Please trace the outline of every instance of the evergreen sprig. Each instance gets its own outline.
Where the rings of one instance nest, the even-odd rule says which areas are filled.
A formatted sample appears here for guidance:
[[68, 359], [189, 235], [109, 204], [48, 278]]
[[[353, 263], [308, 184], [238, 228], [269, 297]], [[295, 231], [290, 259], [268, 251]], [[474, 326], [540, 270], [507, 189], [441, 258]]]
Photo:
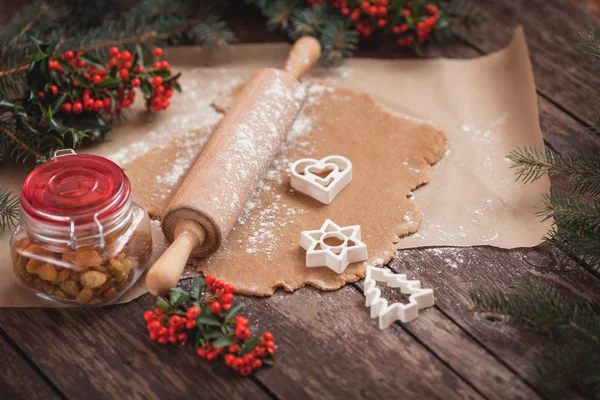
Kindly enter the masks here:
[[473, 291], [470, 296], [474, 305], [473, 311], [480, 313], [492, 313], [508, 316], [511, 321], [525, 328], [554, 338], [566, 336], [571, 344], [563, 345], [559, 351], [545, 355], [546, 362], [534, 364], [533, 376], [540, 381], [549, 382], [567, 377], [576, 382], [583, 383], [598, 383], [600, 368], [600, 302], [590, 300], [570, 294], [565, 295], [553, 286], [540, 280], [528, 277], [510, 293], [499, 291]]
[[[411, 47], [416, 54], [421, 54], [423, 43], [419, 40], [414, 40], [417, 34], [416, 25], [426, 16], [425, 11], [427, 6], [436, 6], [438, 11], [433, 37], [439, 41], [444, 40], [454, 28], [460, 28], [464, 31], [469, 31], [486, 20], [486, 16], [471, 2], [467, 0], [395, 0], [387, 3], [387, 16], [379, 18], [353, 19], [349, 11], [344, 14], [341, 9], [360, 10], [361, 0], [338, 1], [324, 0], [318, 1], [296, 0], [246, 0], [259, 8], [267, 19], [267, 27], [272, 30], [282, 31], [293, 39], [308, 35], [315, 37], [320, 41], [323, 50], [322, 59], [325, 65], [338, 66], [345, 58], [354, 54], [361, 38], [371, 42], [375, 36], [377, 41], [412, 39], [403, 43], [404, 47]], [[410, 31], [394, 32], [394, 28], [406, 24], [410, 25]], [[405, 18], [402, 10], [411, 10], [412, 17]], [[385, 23], [377, 26], [376, 22]], [[378, 2], [371, 2], [374, 6]]]
[[16, 224], [18, 220], [19, 212], [19, 197], [11, 192], [4, 189], [0, 189], [0, 233], [6, 230], [13, 228]]
[[581, 45], [584, 49], [584, 53], [590, 57], [590, 60], [594, 67], [597, 72], [600, 72], [600, 37], [597, 37], [594, 26], [590, 26], [586, 32], [579, 33], [582, 40]]
[[[511, 293], [496, 291], [473, 291], [471, 296], [476, 312], [489, 312], [508, 316], [514, 322], [528, 329], [556, 338], [565, 333], [569, 340], [557, 351], [547, 354], [533, 366], [533, 376], [543, 383], [568, 380], [577, 384], [580, 388], [595, 391], [600, 380], [600, 301], [563, 294], [556, 288], [542, 281], [527, 279]], [[600, 153], [560, 155], [550, 149], [531, 146], [514, 149], [508, 156], [517, 172], [517, 180], [532, 182], [544, 176], [562, 176], [567, 178], [570, 194], [543, 196], [544, 209], [538, 212], [543, 220], [552, 219], [554, 224], [547, 234], [546, 240], [568, 257], [572, 257], [596, 272], [600, 269]], [[591, 27], [587, 32], [581, 34], [585, 53], [591, 57], [596, 69], [600, 74], [600, 40]]]
[[585, 195], [600, 195], [600, 154], [579, 154], [564, 156], [556, 153], [549, 148], [544, 149], [534, 146], [526, 146], [512, 151], [507, 157], [513, 162], [512, 167], [517, 169], [517, 179], [527, 183], [533, 182], [545, 175], [551, 176], [558, 175], [563, 175], [567, 177], [569, 185], [574, 194]]

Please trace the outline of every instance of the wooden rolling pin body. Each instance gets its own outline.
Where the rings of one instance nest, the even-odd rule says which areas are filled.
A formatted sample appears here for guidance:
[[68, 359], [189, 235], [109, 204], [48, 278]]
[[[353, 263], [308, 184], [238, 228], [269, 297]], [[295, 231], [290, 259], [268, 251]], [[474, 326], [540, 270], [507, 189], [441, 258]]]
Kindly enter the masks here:
[[177, 283], [190, 254], [199, 257], [205, 257], [215, 252], [233, 227], [257, 183], [262, 177], [278, 152], [301, 108], [305, 94], [297, 80], [315, 64], [320, 54], [320, 46], [314, 38], [306, 37], [296, 42], [290, 53], [284, 69], [266, 69], [259, 71], [251, 78], [237, 98], [234, 105], [221, 122], [179, 189], [172, 198], [163, 217], [162, 226], [166, 238], [173, 243], [149, 271], [145, 282], [153, 295], [164, 295]]

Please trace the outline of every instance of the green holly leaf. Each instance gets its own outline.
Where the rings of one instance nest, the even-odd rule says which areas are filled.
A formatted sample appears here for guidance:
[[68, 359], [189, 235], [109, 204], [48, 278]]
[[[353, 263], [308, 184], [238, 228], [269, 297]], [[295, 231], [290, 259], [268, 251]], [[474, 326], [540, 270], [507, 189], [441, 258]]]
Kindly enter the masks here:
[[175, 83], [171, 84], [171, 87], [177, 91], [177, 92], [181, 93], [182, 89], [181, 91], [181, 87], [178, 83]]
[[224, 336], [222, 336], [215, 340], [211, 343], [214, 348], [224, 347], [236, 343], [237, 340], [235, 338]]
[[170, 77], [170, 71], [161, 69], [155, 69], [153, 70], [152, 71], [152, 75], [155, 76], [160, 76], [163, 78], [163, 82], [166, 78]]
[[152, 95], [152, 90], [153, 90], [152, 86], [149, 82], [145, 80], [141, 80], [141, 84], [140, 88], [146, 99], [151, 99]]
[[251, 351], [257, 346], [263, 342], [260, 338], [252, 338], [246, 341], [245, 341], [241, 347], [241, 351], [243, 355]]
[[193, 280], [193, 287], [192, 298], [196, 300], [200, 299], [205, 287], [205, 279], [201, 277], [194, 277]]
[[142, 46], [138, 43], [135, 44], [135, 49], [134, 58], [132, 64], [134, 67], [136, 64], [137, 63], [143, 67], [145, 66], [144, 63], [144, 54]]
[[244, 303], [238, 302], [234, 302], [225, 316], [225, 320], [228, 321], [232, 319], [245, 305]]
[[29, 56], [30, 61], [35, 62], [39, 62], [46, 58], [47, 56], [46, 54], [40, 51], [37, 52], [30, 55]]
[[105, 68], [105, 65], [93, 54], [89, 52], [86, 52], [80, 56], [80, 59], [84, 61], [89, 64], [93, 65], [98, 68], [103, 69]]
[[61, 58], [57, 58], [56, 60], [59, 64], [65, 71], [67, 73], [72, 73], [73, 71], [73, 67], [67, 62]]
[[91, 87], [91, 85], [89, 81], [85, 76], [78, 74], [73, 74], [72, 77], [74, 81], [78, 83], [81, 87], [88, 89], [92, 88]]
[[178, 288], [173, 288], [172, 290], [171, 288], [170, 300], [171, 304], [175, 307], [179, 307], [179, 306], [190, 298], [190, 294], [186, 291], [184, 289]]
[[163, 79], [163, 82], [167, 82], [172, 81], [178, 79], [181, 75], [181, 73], [178, 73], [176, 74]]
[[108, 92], [108, 94], [111, 99], [111, 111], [115, 111], [117, 107], [118, 103], [117, 97], [115, 93], [113, 92]]
[[95, 86], [99, 89], [106, 89], [104, 88], [111, 89], [116, 88], [121, 82], [120, 80], [116, 78], [106, 77], [100, 82]]
[[171, 307], [170, 303], [166, 300], [161, 298], [160, 300], [159, 298], [155, 304], [155, 308], [159, 308], [160, 310], [167, 311], [171, 309]]
[[52, 106], [51, 108], [52, 112], [52, 115], [56, 114], [60, 109], [60, 108], [65, 101], [67, 97], [67, 93], [63, 93]]
[[32, 99], [36, 97], [36, 93], [38, 89], [40, 82], [40, 78], [42, 78], [42, 69], [43, 61], [33, 61], [27, 74], [27, 82], [30, 89], [30, 94]]
[[37, 51], [41, 52], [46, 53], [49, 46], [48, 43], [42, 41], [34, 37], [32, 37], [32, 41], [33, 41], [36, 47]]
[[4, 93], [0, 92], [0, 109], [5, 109], [10, 111], [14, 113], [13, 114], [21, 116], [26, 117], [26, 112], [25, 114], [24, 108], [11, 102], [8, 98]]
[[196, 321], [197, 325], [204, 325], [215, 326], [220, 327], [221, 325], [220, 321], [219, 321], [213, 316], [209, 314], [208, 316], [204, 311], [200, 316], [197, 317]]

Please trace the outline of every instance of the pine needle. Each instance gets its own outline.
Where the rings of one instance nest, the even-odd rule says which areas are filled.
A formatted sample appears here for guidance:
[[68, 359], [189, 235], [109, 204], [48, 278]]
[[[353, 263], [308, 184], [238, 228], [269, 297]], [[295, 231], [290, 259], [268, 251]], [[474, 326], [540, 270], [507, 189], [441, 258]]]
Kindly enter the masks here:
[[508, 316], [513, 323], [530, 330], [544, 334], [550, 337], [565, 336], [569, 337], [569, 344], [552, 353], [546, 354], [544, 363], [539, 362], [533, 365], [533, 377], [539, 382], [548, 382], [567, 378], [584, 384], [597, 383], [600, 375], [600, 302], [590, 302], [573, 294], [563, 294], [555, 287], [545, 282], [528, 277], [510, 293], [498, 291], [471, 291], [471, 298], [474, 304], [473, 312], [498, 314]]
[[551, 176], [558, 175], [563, 175], [567, 177], [569, 185], [574, 194], [585, 195], [600, 195], [600, 154], [594, 154], [563, 156], [556, 153], [548, 148], [544, 149], [534, 146], [526, 146], [512, 151], [507, 157], [513, 162], [512, 168], [516, 168], [517, 172], [517, 180], [521, 180], [525, 183], [533, 182], [545, 175]]
[[584, 49], [584, 53], [591, 58], [591, 62], [594, 66], [595, 72], [600, 72], [600, 37], [597, 36], [594, 27], [590, 26], [586, 32], [579, 33], [582, 40], [581, 45]]
[[19, 215], [19, 197], [13, 194], [5, 189], [0, 189], [0, 233], [15, 227], [18, 221]]

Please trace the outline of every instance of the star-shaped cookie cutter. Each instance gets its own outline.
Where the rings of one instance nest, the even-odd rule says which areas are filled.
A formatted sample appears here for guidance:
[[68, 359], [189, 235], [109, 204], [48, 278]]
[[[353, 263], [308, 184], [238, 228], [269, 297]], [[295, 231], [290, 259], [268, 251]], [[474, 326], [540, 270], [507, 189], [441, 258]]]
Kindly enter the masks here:
[[307, 251], [306, 256], [306, 267], [317, 267], [326, 266], [339, 274], [343, 273], [347, 266], [352, 263], [366, 260], [368, 258], [367, 251], [367, 247], [361, 240], [361, 231], [359, 225], [340, 227], [328, 218], [319, 230], [305, 231], [301, 232], [300, 244]]
[[[391, 324], [398, 320], [404, 323], [410, 322], [418, 317], [419, 310], [429, 307], [434, 306], [434, 297], [432, 289], [422, 289], [420, 281], [416, 280], [408, 280], [406, 275], [402, 274], [396, 274], [386, 268], [382, 268], [369, 265], [367, 269], [364, 284], [364, 292], [366, 299], [365, 305], [370, 308], [370, 317], [379, 319], [379, 329], [387, 329]], [[378, 281], [386, 283], [388, 287], [395, 288], [400, 288], [401, 293], [410, 295], [408, 304], [398, 303], [394, 303], [389, 305], [387, 300], [381, 297], [381, 291], [376, 285]]]

